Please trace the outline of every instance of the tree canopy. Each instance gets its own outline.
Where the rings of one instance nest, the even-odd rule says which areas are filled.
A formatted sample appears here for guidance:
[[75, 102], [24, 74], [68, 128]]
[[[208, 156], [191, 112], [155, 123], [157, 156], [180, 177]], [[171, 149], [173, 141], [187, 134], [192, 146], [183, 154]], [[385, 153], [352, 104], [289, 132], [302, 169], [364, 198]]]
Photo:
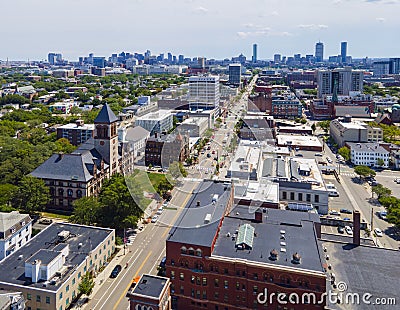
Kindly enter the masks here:
[[351, 152], [349, 148], [345, 146], [341, 147], [338, 151], [338, 154], [342, 156], [343, 157], [345, 161], [349, 161], [351, 157]]
[[357, 165], [354, 169], [354, 172], [361, 177], [366, 178], [364, 177], [375, 176], [376, 174], [376, 172], [370, 168], [366, 166], [362, 165], [358, 166]]

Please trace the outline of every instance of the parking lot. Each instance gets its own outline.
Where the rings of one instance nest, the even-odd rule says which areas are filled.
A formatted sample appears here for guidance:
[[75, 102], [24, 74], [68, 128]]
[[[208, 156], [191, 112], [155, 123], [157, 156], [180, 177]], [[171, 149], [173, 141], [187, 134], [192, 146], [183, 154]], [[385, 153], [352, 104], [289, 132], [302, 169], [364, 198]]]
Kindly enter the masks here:
[[400, 172], [398, 171], [384, 170], [385, 171], [378, 172], [376, 173], [376, 177], [374, 178], [378, 181], [377, 182], [388, 188], [392, 190], [392, 195], [398, 198], [400, 198], [400, 185], [393, 181], [395, 180], [393, 179], [400, 178]]

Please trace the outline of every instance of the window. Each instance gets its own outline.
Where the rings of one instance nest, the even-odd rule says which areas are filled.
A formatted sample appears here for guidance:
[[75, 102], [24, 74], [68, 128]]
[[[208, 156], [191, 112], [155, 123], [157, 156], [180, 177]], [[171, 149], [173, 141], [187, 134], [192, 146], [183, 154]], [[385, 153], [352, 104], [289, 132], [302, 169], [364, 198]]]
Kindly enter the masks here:
[[318, 203], [319, 203], [319, 195], [315, 195], [315, 202]]
[[258, 280], [258, 274], [254, 273], [253, 276], [254, 280]]
[[214, 285], [215, 287], [219, 287], [219, 279], [214, 279]]
[[72, 281], [72, 285], [76, 284], [75, 283], [75, 278], [73, 278]]
[[203, 290], [202, 295], [202, 299], [207, 299], [207, 294], [206, 290]]
[[227, 289], [228, 289], [228, 282], [226, 279], [224, 282], [224, 288]]
[[306, 200], [307, 202], [311, 202], [311, 194], [306, 194]]
[[175, 279], [175, 271], [171, 271], [171, 279]]
[[30, 300], [32, 299], [31, 293], [30, 295], [28, 292], [27, 297], [27, 299]]
[[69, 285], [67, 285], [66, 288], [66, 292], [70, 291], [69, 290]]
[[69, 303], [69, 298], [67, 298], [66, 301], [66, 307], [68, 307]]
[[196, 284], [199, 285], [201, 284], [200, 277], [196, 277]]
[[298, 193], [298, 199], [299, 201], [303, 201], [303, 194], [302, 193]]
[[63, 297], [62, 291], [61, 293], [60, 291], [59, 298], [60, 299], [64, 298]]
[[240, 288], [240, 283], [238, 282], [236, 282], [236, 289], [239, 290]]
[[207, 278], [203, 277], [202, 281], [202, 285], [205, 286], [207, 285]]
[[196, 256], [202, 257], [200, 256], [202, 256], [202, 252], [201, 249], [197, 249], [196, 252]]
[[46, 304], [50, 304], [50, 297], [48, 296], [46, 296]]
[[219, 298], [219, 292], [215, 291], [217, 292], [214, 292], [214, 298], [217, 299]]
[[258, 290], [258, 287], [257, 286], [253, 286], [253, 295], [257, 294]]
[[180, 280], [182, 280], [183, 282], [184, 278], [184, 273], [180, 273]]
[[295, 194], [296, 193], [292, 192], [290, 194], [290, 200], [295, 200]]
[[288, 192], [284, 191], [282, 193], [282, 199], [285, 200], [287, 199], [287, 193]]
[[191, 278], [191, 283], [194, 284], [195, 282], [195, 276], [192, 275]]
[[224, 268], [224, 274], [228, 274], [228, 269], [226, 268]]
[[201, 297], [201, 295], [200, 290], [196, 290], [196, 298], [200, 299]]
[[72, 189], [68, 189], [67, 192], [68, 197], [72, 197], [73, 195], [73, 190]]
[[36, 297], [36, 302], [41, 302], [41, 297], [42, 296], [38, 295]]
[[78, 275], [78, 279], [82, 278], [81, 277], [81, 272], [79, 272]]
[[182, 294], [183, 296], [184, 292], [184, 286], [180, 286], [180, 294]]

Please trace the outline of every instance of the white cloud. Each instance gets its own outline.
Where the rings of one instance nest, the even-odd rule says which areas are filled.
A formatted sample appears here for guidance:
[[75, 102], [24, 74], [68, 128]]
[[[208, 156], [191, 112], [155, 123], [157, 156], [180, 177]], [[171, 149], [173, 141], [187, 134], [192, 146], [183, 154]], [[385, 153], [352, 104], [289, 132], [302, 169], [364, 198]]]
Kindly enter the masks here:
[[200, 6], [196, 8], [192, 11], [199, 14], [205, 14], [209, 12], [209, 10], [207, 8]]
[[383, 23], [387, 20], [385, 18], [381, 17], [377, 17], [376, 20], [377, 21], [381, 23]]
[[299, 28], [309, 30], [323, 30], [328, 28], [328, 26], [323, 24], [301, 24], [297, 26]]
[[241, 31], [237, 32], [237, 36], [240, 38], [257, 37], [261, 36], [274, 37], [272, 36], [278, 37], [291, 36], [292, 34], [288, 32], [284, 31], [283, 32], [271, 30], [273, 29], [266, 27], [265, 28], [253, 31]]

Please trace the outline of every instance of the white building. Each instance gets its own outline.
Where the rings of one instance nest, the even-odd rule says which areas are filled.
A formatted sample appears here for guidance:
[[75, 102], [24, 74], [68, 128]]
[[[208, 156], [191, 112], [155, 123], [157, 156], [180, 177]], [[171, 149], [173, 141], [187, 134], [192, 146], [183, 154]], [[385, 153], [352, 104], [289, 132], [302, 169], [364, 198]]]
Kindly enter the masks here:
[[20, 248], [24, 245], [30, 240], [32, 231], [32, 220], [28, 214], [21, 214], [16, 211], [9, 213], [0, 213], [0, 260], [2, 260], [9, 255]]
[[191, 110], [204, 109], [213, 109], [219, 107], [220, 98], [219, 81], [219, 76], [190, 76], [189, 79], [189, 104]]
[[177, 129], [178, 129], [179, 132], [183, 134], [187, 134], [191, 137], [201, 137], [205, 131], [206, 130], [208, 129], [208, 120], [204, 117], [190, 117], [182, 122]]
[[347, 143], [351, 150], [351, 162], [355, 165], [375, 166], [379, 166], [378, 159], [382, 159], [384, 163], [383, 167], [389, 167], [389, 162], [390, 152], [388, 151], [377, 143]]
[[125, 128], [127, 127], [122, 127], [118, 129], [118, 133], [119, 141], [124, 143], [128, 143], [130, 148], [132, 148], [133, 152], [135, 158], [141, 155], [141, 152], [144, 151], [147, 139], [150, 137], [150, 132], [140, 126], [135, 126], [137, 127], [133, 127]]
[[173, 128], [173, 115], [171, 110], [158, 110], [158, 111], [146, 114], [137, 118], [135, 121], [135, 126], [140, 126], [150, 132], [150, 135], [152, 135], [156, 132], [160, 133], [167, 132]]

